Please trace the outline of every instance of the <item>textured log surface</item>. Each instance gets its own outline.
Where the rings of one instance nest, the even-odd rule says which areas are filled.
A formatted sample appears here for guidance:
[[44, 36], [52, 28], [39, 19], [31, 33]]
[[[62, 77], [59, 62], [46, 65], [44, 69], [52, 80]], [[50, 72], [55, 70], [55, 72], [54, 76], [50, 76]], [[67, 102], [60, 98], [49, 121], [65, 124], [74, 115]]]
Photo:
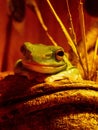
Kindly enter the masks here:
[[53, 82], [54, 83], [48, 84], [44, 83], [38, 84], [34, 81], [30, 81], [25, 77], [13, 75], [9, 75], [0, 81], [0, 129], [3, 130], [14, 130], [18, 129], [29, 130], [33, 129], [34, 130], [87, 130], [97, 130], [98, 128], [98, 84], [90, 81], [74, 82], [67, 81], [65, 80]]

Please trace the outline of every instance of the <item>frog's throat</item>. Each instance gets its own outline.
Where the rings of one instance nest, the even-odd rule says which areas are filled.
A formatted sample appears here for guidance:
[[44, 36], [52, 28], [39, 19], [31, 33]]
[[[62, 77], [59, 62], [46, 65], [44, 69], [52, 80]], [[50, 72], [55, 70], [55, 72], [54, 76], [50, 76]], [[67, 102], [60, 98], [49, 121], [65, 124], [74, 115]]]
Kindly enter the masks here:
[[60, 72], [61, 71], [66, 70], [66, 66], [67, 68], [66, 64], [61, 65], [57, 66], [43, 65], [37, 64], [27, 63], [29, 62], [25, 63], [24, 62], [24, 67], [25, 67], [30, 70], [33, 71], [41, 73], [51, 74]]

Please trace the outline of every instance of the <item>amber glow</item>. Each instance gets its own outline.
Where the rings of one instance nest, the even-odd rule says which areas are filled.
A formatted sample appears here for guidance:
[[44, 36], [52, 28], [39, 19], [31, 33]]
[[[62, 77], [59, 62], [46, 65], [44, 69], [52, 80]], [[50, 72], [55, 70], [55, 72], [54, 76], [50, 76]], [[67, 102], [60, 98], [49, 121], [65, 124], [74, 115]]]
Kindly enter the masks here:
[[[14, 64], [17, 59], [21, 58], [20, 46], [22, 45], [24, 41], [29, 41], [33, 43], [40, 43], [53, 45], [53, 38], [55, 42], [56, 41], [54, 44], [55, 45], [57, 44], [63, 46], [65, 50], [67, 53], [70, 49], [70, 48], [67, 42], [66, 38], [57, 22], [56, 18], [52, 14], [48, 5], [45, 1], [42, 2], [38, 0], [37, 3], [41, 13], [44, 23], [42, 22], [42, 27], [41, 25], [39, 22], [38, 18], [35, 13], [34, 11], [27, 7], [24, 21], [20, 23], [15, 23], [15, 21], [13, 21], [10, 47], [8, 54], [7, 53], [8, 57], [7, 70], [13, 70]], [[0, 70], [1, 72], [2, 61], [4, 50], [5, 43], [6, 39], [6, 32], [8, 20], [9, 20], [8, 15], [9, 14], [8, 9], [8, 5], [7, 1], [3, 0], [5, 1], [0, 1], [0, 5], [2, 5], [0, 9], [0, 18], [1, 16], [0, 23]], [[70, 29], [69, 14], [68, 16], [66, 1], [64, 0], [61, 1], [63, 2], [57, 1], [50, 1], [57, 14], [62, 21], [68, 32], [70, 35]], [[79, 1], [77, 0], [75, 2], [72, 0], [69, 3], [70, 12], [72, 17], [73, 24], [77, 39], [77, 44], [81, 39], [81, 35], [79, 21], [78, 13], [78, 9]], [[96, 19], [90, 16], [86, 13], [84, 11], [85, 18], [85, 22], [86, 32], [90, 27], [96, 20]], [[44, 24], [45, 25], [47, 26], [44, 27]], [[48, 32], [47, 34], [47, 30], [48, 28]], [[46, 33], [45, 31], [46, 29]], [[48, 34], [48, 38], [47, 36]], [[51, 38], [50, 36], [51, 34]]]

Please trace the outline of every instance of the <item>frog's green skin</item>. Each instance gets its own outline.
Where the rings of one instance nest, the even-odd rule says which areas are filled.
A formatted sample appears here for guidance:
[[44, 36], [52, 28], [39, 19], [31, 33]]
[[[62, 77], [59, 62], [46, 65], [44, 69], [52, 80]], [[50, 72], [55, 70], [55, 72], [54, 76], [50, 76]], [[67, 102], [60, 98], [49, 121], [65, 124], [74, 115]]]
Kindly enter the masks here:
[[78, 80], [82, 79], [80, 74], [77, 68], [73, 66], [72, 65], [65, 54], [64, 49], [62, 47], [58, 46], [51, 46], [40, 44], [33, 44], [29, 42], [25, 42], [23, 46], [21, 47], [21, 51], [23, 54], [23, 58], [17, 61], [15, 67], [14, 72], [22, 75], [26, 75], [29, 79], [32, 79], [32, 72], [36, 72], [40, 73], [49, 74], [45, 79], [45, 82], [52, 82], [56, 80], [64, 79], [66, 78], [70, 80]]

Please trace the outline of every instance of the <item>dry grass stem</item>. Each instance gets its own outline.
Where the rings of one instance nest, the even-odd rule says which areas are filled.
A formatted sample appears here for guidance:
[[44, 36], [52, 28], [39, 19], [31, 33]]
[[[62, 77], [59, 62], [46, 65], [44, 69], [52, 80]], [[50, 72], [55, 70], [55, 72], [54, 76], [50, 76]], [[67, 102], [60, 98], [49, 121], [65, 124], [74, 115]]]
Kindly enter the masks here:
[[[75, 33], [73, 24], [72, 17], [69, 6], [68, 0], [66, 0], [67, 8], [69, 16], [70, 24], [72, 33], [72, 37], [76, 48], [77, 48], [77, 42], [76, 34]], [[78, 59], [83, 70], [85, 76], [85, 69], [83, 65], [81, 56], [80, 55], [78, 49], [77, 49], [78, 57]]]
[[47, 26], [45, 24], [40, 11], [38, 5], [37, 6], [36, 0], [30, 0], [28, 3], [29, 5], [34, 7], [37, 17], [42, 27], [46, 33], [46, 34], [50, 40], [53, 44], [55, 46], [57, 46], [57, 44], [50, 34], [49, 34]]
[[72, 38], [75, 44], [77, 45], [76, 35], [74, 29], [72, 18], [72, 17], [69, 6], [68, 0], [66, 0], [67, 8], [69, 16], [70, 23], [72, 34]]
[[84, 18], [83, 7], [83, 2], [80, 0], [79, 11], [80, 24], [81, 30], [82, 35], [83, 45], [85, 56], [85, 60], [86, 68], [84, 67], [85, 69], [86, 79], [89, 73], [88, 65], [87, 54], [86, 40], [85, 28], [85, 24], [84, 20], [85, 22]]
[[75, 46], [75, 44], [71, 38], [67, 30], [64, 25], [55, 11], [52, 5], [49, 0], [46, 0], [52, 12], [55, 17], [61, 28], [64, 33], [64, 34], [68, 41], [68, 43], [71, 47], [74, 53], [78, 56], [77, 50]]
[[98, 51], [98, 38], [97, 38], [95, 46], [94, 54], [93, 59], [92, 66], [91, 71], [92, 69], [90, 76], [91, 77], [95, 74], [96, 70], [96, 62]]

